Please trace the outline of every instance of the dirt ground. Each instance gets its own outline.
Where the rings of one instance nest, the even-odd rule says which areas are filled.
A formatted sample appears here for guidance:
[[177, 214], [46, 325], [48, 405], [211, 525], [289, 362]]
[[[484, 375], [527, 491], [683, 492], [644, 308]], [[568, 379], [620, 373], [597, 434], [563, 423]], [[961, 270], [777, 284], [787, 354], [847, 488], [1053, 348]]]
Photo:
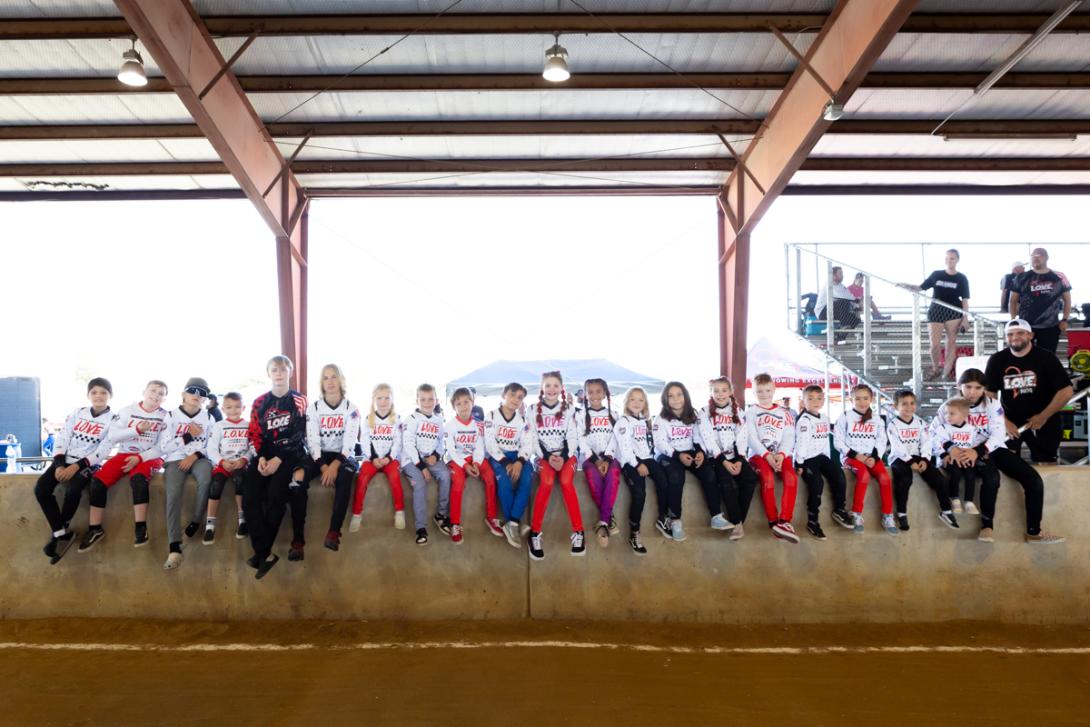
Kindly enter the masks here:
[[[975, 624], [729, 628], [697, 625], [531, 622], [412, 623], [274, 622], [229, 624], [75, 619], [62, 621], [0, 621], [0, 725], [298, 725], [459, 723], [464, 725], [651, 724], [941, 725], [1090, 724], [1090, 629], [1009, 627]], [[80, 650], [44, 648], [79, 643]]]

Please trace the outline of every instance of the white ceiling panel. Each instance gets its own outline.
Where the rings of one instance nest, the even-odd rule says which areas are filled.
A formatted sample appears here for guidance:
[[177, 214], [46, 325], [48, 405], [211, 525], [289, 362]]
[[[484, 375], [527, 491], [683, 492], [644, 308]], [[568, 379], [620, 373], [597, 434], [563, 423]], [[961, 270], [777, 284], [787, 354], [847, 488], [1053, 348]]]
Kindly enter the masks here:
[[644, 186], [697, 186], [722, 185], [727, 174], [719, 172], [618, 173], [589, 174], [577, 173], [464, 173], [434, 174], [306, 174], [296, 176], [305, 187], [347, 187], [358, 188], [371, 187], [392, 189], [418, 187], [548, 186], [623, 186], [637, 188]]
[[937, 136], [921, 135], [877, 135], [827, 134], [818, 143], [810, 156], [853, 157], [1085, 157], [1090, 157], [1090, 135], [1079, 136], [1074, 139], [957, 139], [945, 140], [940, 132]]
[[1016, 89], [994, 88], [986, 94], [966, 104], [973, 95], [972, 89], [859, 89], [846, 104], [847, 118], [940, 119], [957, 110], [956, 119], [1090, 119], [1090, 89]]
[[938, 184], [996, 185], [1090, 184], [1090, 172], [1036, 172], [1032, 171], [1002, 172], [944, 172], [926, 171], [874, 172], [804, 171], [796, 172], [790, 184], [815, 184], [820, 185], [835, 184], [858, 185], [872, 184], [891, 185]]
[[36, 124], [155, 123], [191, 123], [191, 117], [175, 94], [149, 94], [112, 95], [100, 94], [43, 96], [0, 96], [0, 124]]

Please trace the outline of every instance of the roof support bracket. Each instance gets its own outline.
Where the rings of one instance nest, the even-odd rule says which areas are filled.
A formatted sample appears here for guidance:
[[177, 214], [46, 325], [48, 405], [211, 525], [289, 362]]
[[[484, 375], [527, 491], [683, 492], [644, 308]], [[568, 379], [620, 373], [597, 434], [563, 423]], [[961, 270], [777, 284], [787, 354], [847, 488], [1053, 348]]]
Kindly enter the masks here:
[[220, 69], [210, 80], [198, 95], [198, 100], [203, 100], [207, 94], [216, 84], [232, 67], [236, 62], [256, 39], [260, 33], [260, 29], [255, 29], [245, 40], [235, 52]]
[[741, 157], [727, 140], [722, 133], [717, 133], [718, 137], [735, 160], [737, 167], [745, 173], [763, 195], [767, 192], [754, 175], [749, 170], [745, 165]]
[[313, 131], [308, 131], [294, 151], [286, 160], [280, 171], [272, 180], [261, 196], [266, 198], [280, 180], [290, 169], [292, 164], [299, 155], [313, 134]]
[[807, 59], [783, 34], [780, 30], [773, 26], [770, 26], [770, 31], [799, 63], [827, 93], [830, 99], [835, 98], [836, 93], [833, 89], [817, 71], [813, 67]]

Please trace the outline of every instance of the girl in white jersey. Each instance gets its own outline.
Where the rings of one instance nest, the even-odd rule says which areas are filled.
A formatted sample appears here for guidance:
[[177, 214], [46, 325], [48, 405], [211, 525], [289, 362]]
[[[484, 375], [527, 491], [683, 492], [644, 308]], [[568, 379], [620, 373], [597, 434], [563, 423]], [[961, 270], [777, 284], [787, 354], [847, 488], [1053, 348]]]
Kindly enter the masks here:
[[864, 384], [857, 384], [851, 391], [853, 406], [838, 419], [834, 431], [834, 441], [844, 466], [852, 470], [856, 478], [853, 503], [854, 532], [860, 535], [863, 531], [863, 509], [867, 489], [872, 475], [878, 480], [881, 500], [882, 526], [889, 535], [896, 535], [899, 531], [894, 521], [891, 478], [881, 458], [888, 446], [883, 420], [872, 411], [874, 394], [872, 389]]
[[710, 513], [721, 518], [725, 506], [727, 520], [735, 525], [728, 539], [737, 541], [744, 536], [743, 526], [757, 483], [757, 475], [745, 458], [747, 450], [747, 429], [730, 380], [724, 376], [709, 381], [710, 397], [707, 405], [698, 414], [705, 454], [712, 459], [716, 483], [703, 489]]
[[360, 440], [363, 456], [357, 479], [349, 528], [350, 533], [360, 530], [365, 496], [369, 482], [380, 472], [384, 474], [391, 489], [394, 508], [394, 524], [397, 529], [405, 529], [404, 500], [399, 461], [401, 446], [401, 421], [395, 410], [391, 386], [382, 382], [374, 387], [370, 411], [362, 422]]
[[611, 395], [606, 380], [592, 377], [584, 382], [586, 400], [585, 409], [575, 418], [579, 434], [579, 457], [588, 487], [599, 512], [599, 519], [594, 531], [601, 547], [608, 546], [610, 535], [620, 533], [613, 512], [621, 477], [621, 468], [616, 456], [616, 447], [613, 434], [616, 418], [611, 405]]
[[[799, 543], [799, 538], [791, 523], [797, 492], [797, 478], [793, 463], [795, 422], [791, 411], [775, 402], [775, 385], [771, 376], [765, 372], [752, 378], [758, 403], [747, 408], [746, 415], [750, 463], [756, 471], [760, 482], [762, 498], [771, 532], [777, 538], [793, 544]], [[775, 474], [782, 476], [783, 488], [778, 511], [775, 493]]]
[[656, 489], [659, 511], [658, 526], [664, 533], [669, 531], [671, 501], [680, 510], [682, 489], [679, 484], [672, 490], [662, 466], [656, 461], [649, 404], [645, 389], [634, 387], [625, 392], [624, 409], [614, 428], [618, 456], [631, 493], [629, 516], [630, 533], [629, 540], [630, 547], [638, 555], [646, 555], [647, 551], [640, 536], [640, 526], [646, 495], [646, 478], [650, 476]]
[[[670, 502], [670, 523], [657, 522], [656, 527], [666, 538], [681, 542], [687, 539], [681, 520], [681, 493], [687, 471], [692, 472], [703, 489], [715, 487], [715, 475], [711, 460], [706, 454], [702, 445], [698, 414], [692, 404], [690, 394], [684, 385], [676, 381], [668, 382], [662, 393], [660, 414], [653, 421], [653, 436], [656, 450], [671, 487], [678, 493], [675, 500]], [[729, 530], [735, 526], [716, 511], [711, 519], [710, 526], [716, 530]]]

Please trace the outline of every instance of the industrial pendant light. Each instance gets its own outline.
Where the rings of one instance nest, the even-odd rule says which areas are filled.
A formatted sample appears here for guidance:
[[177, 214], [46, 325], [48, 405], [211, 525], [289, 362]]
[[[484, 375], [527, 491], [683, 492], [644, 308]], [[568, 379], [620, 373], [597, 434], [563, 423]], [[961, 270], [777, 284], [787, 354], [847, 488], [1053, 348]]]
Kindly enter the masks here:
[[546, 59], [542, 75], [545, 80], [551, 82], [562, 82], [570, 79], [570, 73], [567, 64], [566, 59], [568, 55], [566, 49], [559, 44], [559, 33], [554, 33], [554, 45], [545, 52]]
[[117, 76], [118, 80], [129, 86], [138, 87], [146, 86], [148, 82], [145, 72], [142, 57], [135, 48], [135, 38], [132, 42], [132, 48], [123, 52], [123, 61]]

